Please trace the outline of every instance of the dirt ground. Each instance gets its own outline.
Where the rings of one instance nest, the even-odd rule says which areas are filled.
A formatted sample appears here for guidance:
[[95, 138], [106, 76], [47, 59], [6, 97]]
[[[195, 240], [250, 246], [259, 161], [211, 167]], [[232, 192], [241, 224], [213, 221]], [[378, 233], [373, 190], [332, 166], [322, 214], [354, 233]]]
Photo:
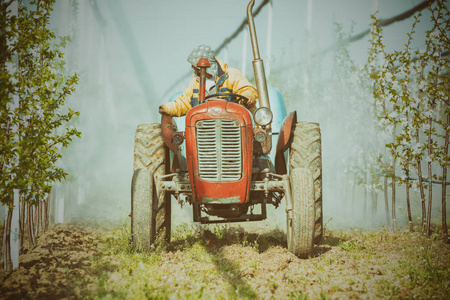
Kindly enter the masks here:
[[419, 233], [381, 231], [377, 232], [349, 231], [334, 232], [326, 231], [322, 245], [316, 247], [314, 254], [310, 259], [300, 259], [287, 251], [284, 234], [279, 230], [272, 230], [262, 233], [250, 232], [239, 227], [229, 226], [206, 228], [185, 226], [175, 232], [171, 244], [157, 249], [151, 253], [138, 253], [129, 246], [129, 228], [101, 229], [75, 224], [56, 224], [38, 239], [35, 246], [24, 251], [20, 258], [20, 267], [9, 274], [1, 273], [0, 295], [1, 299], [192, 299], [371, 299], [391, 298], [450, 299], [450, 245], [444, 242], [438, 234], [427, 239]]
[[86, 293], [79, 291], [77, 286], [74, 287], [74, 283], [82, 278], [87, 282], [92, 281], [96, 276], [95, 270], [91, 269], [92, 261], [98, 257], [99, 252], [98, 245], [101, 239], [97, 231], [92, 230], [84, 226], [59, 224], [51, 227], [48, 231], [38, 238], [35, 246], [31, 249], [25, 249], [19, 260], [19, 268], [15, 270], [10, 274], [1, 273], [2, 283], [0, 286], [0, 294], [2, 299], [51, 299], [76, 298], [86, 295]]

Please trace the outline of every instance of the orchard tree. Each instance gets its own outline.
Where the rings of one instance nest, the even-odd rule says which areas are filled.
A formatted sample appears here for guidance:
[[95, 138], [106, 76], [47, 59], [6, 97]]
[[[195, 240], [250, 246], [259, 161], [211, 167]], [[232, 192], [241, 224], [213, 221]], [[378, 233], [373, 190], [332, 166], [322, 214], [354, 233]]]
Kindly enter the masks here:
[[[356, 64], [351, 58], [349, 50], [349, 43], [352, 32], [345, 34], [341, 24], [334, 23], [334, 38], [333, 65], [330, 83], [326, 85], [326, 97], [329, 103], [334, 103], [326, 106], [337, 105], [323, 115], [332, 116], [336, 114], [331, 121], [332, 125], [339, 119], [341, 123], [340, 131], [349, 132], [353, 134], [340, 135], [336, 145], [341, 145], [341, 149], [346, 152], [347, 156], [342, 156], [341, 152], [336, 151], [341, 155], [340, 159], [344, 163], [342, 168], [347, 176], [348, 183], [353, 189], [351, 196], [351, 210], [355, 208], [355, 193], [357, 184], [363, 188], [362, 206], [363, 210], [362, 220], [366, 220], [369, 212], [372, 223], [376, 221], [378, 207], [377, 203], [378, 195], [383, 189], [380, 180], [380, 173], [375, 162], [381, 147], [373, 119], [373, 109], [368, 105], [372, 96], [371, 83], [366, 66]], [[345, 112], [345, 118], [341, 119], [343, 108]]]
[[[80, 114], [65, 106], [66, 97], [73, 93], [78, 79], [78, 74], [68, 76], [65, 69], [63, 49], [69, 38], [57, 38], [49, 28], [50, 17], [55, 0], [43, 0], [31, 1], [26, 6], [22, 2], [0, 0], [0, 19], [2, 31], [0, 33], [0, 142], [0, 193], [1, 203], [9, 207], [6, 225], [6, 243], [10, 230], [13, 205], [13, 190], [18, 188], [23, 199], [30, 205], [36, 205], [43, 201], [51, 191], [52, 183], [65, 179], [67, 173], [58, 165], [62, 148], [67, 147], [74, 137], [80, 137], [81, 133], [71, 125], [71, 120]], [[27, 216], [29, 221], [31, 217], [29, 210]]]
[[[450, 103], [449, 98], [450, 90], [448, 49], [450, 49], [450, 13], [444, 0], [438, 0], [434, 5], [427, 7], [431, 13], [432, 28], [426, 32], [425, 50], [412, 50], [411, 45], [417, 25], [420, 21], [421, 13], [417, 14], [404, 49], [390, 53], [386, 52], [381, 29], [378, 25], [379, 20], [373, 15], [371, 44], [369, 60], [374, 87], [373, 91], [374, 95], [376, 111], [380, 126], [392, 139], [386, 144], [390, 157], [393, 181], [406, 185], [408, 210], [410, 223], [412, 222], [409, 199], [409, 188], [414, 185], [419, 188], [422, 206], [422, 229], [430, 236], [432, 200], [432, 185], [437, 183], [442, 184], [442, 227], [444, 235], [447, 235], [446, 216], [446, 179], [449, 160], [448, 151], [448, 144]], [[442, 170], [442, 176], [437, 173], [434, 166], [439, 166]], [[397, 168], [400, 172], [399, 177], [396, 173]], [[395, 220], [395, 210], [392, 216]], [[417, 178], [412, 178], [413, 173]]]

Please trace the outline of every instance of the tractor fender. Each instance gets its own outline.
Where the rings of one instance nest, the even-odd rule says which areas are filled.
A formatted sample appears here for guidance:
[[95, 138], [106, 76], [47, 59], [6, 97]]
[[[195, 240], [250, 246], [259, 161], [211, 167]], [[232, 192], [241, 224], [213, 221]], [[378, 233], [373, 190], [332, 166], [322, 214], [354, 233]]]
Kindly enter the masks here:
[[275, 170], [277, 174], [287, 174], [287, 170], [286, 161], [284, 153], [290, 146], [292, 142], [292, 135], [294, 127], [297, 122], [297, 115], [296, 111], [292, 111], [284, 120], [280, 131], [277, 143], [275, 157]]
[[[184, 144], [184, 143], [178, 147], [178, 152], [174, 152], [174, 158], [173, 163], [171, 168], [172, 172], [175, 172], [177, 168], [178, 169], [187, 170], [186, 161], [186, 150]], [[185, 131], [185, 116], [181, 116], [183, 117], [173, 117], [172, 119], [175, 123], [177, 129], [172, 132], [184, 133]], [[182, 92], [179, 92], [175, 93], [170, 97], [169, 102], [173, 101], [178, 97], [182, 95]], [[173, 143], [171, 134], [170, 136], [166, 136], [171, 138], [168, 145], [165, 138], [164, 141], [165, 141], [167, 146], [173, 151], [174, 150], [168, 146]]]
[[173, 136], [177, 131], [177, 125], [173, 117], [166, 114], [161, 114], [161, 133], [165, 144], [174, 154], [173, 164], [170, 171], [175, 172], [175, 170], [180, 168], [181, 164], [181, 158], [180, 147], [173, 142]]
[[173, 143], [172, 138], [173, 134], [177, 132], [177, 125], [173, 118], [173, 117], [170, 116], [166, 114], [162, 114], [161, 117], [161, 130], [163, 139], [167, 147], [175, 153], [179, 150], [177, 145]]

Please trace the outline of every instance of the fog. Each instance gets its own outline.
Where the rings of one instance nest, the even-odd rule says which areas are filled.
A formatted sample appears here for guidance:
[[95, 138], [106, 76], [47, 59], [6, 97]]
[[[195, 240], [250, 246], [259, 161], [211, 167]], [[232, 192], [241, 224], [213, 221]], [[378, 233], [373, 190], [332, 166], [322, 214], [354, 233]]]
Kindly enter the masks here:
[[[71, 35], [72, 43], [67, 47], [66, 56], [70, 71], [79, 73], [80, 79], [76, 93], [67, 100], [68, 106], [81, 112], [75, 125], [82, 131], [82, 138], [74, 141], [64, 154], [62, 164], [70, 174], [68, 180], [54, 187], [60, 211], [64, 202], [64, 221], [76, 217], [109, 221], [126, 219], [130, 209], [130, 188], [133, 164], [134, 131], [139, 123], [159, 122], [158, 107], [188, 84], [190, 66], [186, 59], [191, 50], [199, 44], [209, 44], [214, 50], [237, 29], [246, 16], [247, 1], [240, 0], [218, 1], [204, 0], [188, 1], [182, 0], [152, 1], [62, 0], [56, 3], [52, 21], [53, 30], [59, 35]], [[403, 12], [422, 2], [418, 0], [398, 1], [383, 0], [365, 1], [353, 0], [339, 1], [327, 0], [313, 1], [308, 15], [308, 0], [278, 1], [274, 0], [272, 10], [272, 26], [269, 31], [269, 7], [265, 6], [255, 20], [261, 55], [268, 70], [268, 84], [279, 89], [285, 98], [288, 112], [298, 110], [298, 119], [321, 123], [323, 155], [324, 221], [332, 226], [348, 225], [355, 226], [367, 225], [363, 208], [364, 190], [353, 186], [348, 171], [363, 153], [381, 146], [373, 128], [370, 111], [370, 92], [363, 93], [345, 88], [335, 79], [344, 77], [358, 82], [357, 74], [338, 74], [333, 61], [333, 51], [317, 55], [335, 42], [335, 23], [341, 24], [343, 33], [349, 35], [365, 31], [371, 22], [370, 15], [378, 8], [378, 18], [388, 18]], [[225, 49], [216, 55], [252, 78], [252, 55], [248, 33], [244, 30]], [[401, 49], [407, 38], [413, 18], [386, 27], [384, 40], [389, 50]], [[349, 45], [350, 56], [356, 66], [366, 64], [369, 45], [368, 36]], [[425, 10], [413, 44], [414, 49], [424, 47], [424, 34], [429, 25], [428, 14]], [[176, 222], [191, 221], [190, 206], [186, 205], [182, 210], [174, 208], [177, 215]], [[276, 213], [271, 212], [268, 223], [283, 226], [284, 208], [279, 208]], [[379, 223], [384, 220], [381, 192], [378, 196]], [[261, 3], [256, 1], [255, 8]]]

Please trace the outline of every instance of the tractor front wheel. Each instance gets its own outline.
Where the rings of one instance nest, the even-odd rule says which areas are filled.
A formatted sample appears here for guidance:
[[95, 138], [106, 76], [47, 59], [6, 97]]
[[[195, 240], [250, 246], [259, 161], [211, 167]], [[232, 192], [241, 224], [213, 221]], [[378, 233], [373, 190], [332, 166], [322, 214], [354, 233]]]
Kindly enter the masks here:
[[314, 185], [313, 175], [309, 169], [303, 168], [292, 169], [290, 176], [291, 187], [292, 209], [291, 213], [288, 213], [287, 222], [287, 234], [288, 250], [301, 258], [307, 258], [312, 252], [314, 247], [315, 225], [315, 208]]
[[[322, 166], [321, 143], [321, 134], [319, 124], [312, 122], [298, 122], [295, 126], [293, 134], [292, 144], [290, 149], [289, 166], [290, 173], [292, 174], [293, 170], [297, 168], [305, 168], [310, 170], [312, 174], [314, 182], [315, 212], [315, 221], [314, 226], [315, 230], [314, 239], [314, 244], [320, 244], [323, 238], [323, 212], [322, 189]], [[295, 183], [290, 183], [295, 185]]]
[[170, 195], [162, 191], [158, 193], [156, 187], [156, 176], [165, 174], [167, 171], [168, 150], [164, 143], [161, 133], [161, 126], [158, 122], [157, 123], [142, 124], [137, 127], [135, 136], [134, 159], [134, 169], [131, 192], [131, 223], [132, 241], [134, 246], [145, 251], [149, 251], [154, 243], [170, 242], [171, 224], [171, 210]]

